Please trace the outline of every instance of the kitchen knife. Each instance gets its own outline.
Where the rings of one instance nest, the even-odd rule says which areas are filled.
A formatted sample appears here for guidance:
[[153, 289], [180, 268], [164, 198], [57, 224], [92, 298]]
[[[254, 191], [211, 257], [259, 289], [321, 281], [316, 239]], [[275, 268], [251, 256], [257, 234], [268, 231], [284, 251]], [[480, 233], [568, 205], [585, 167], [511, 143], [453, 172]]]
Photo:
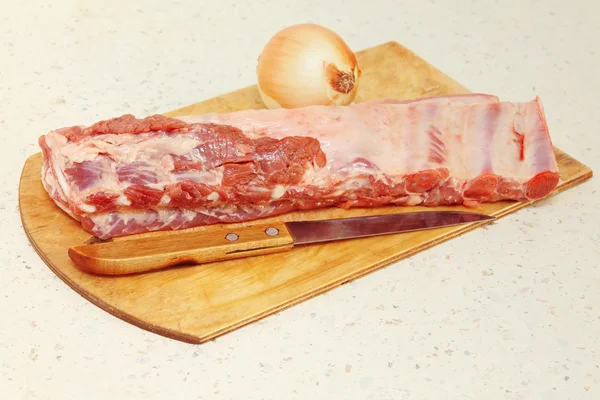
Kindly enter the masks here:
[[120, 275], [150, 271], [182, 264], [199, 264], [274, 253], [290, 250], [295, 246], [326, 242], [424, 230], [487, 221], [495, 217], [476, 213], [456, 211], [425, 211], [334, 219], [263, 223], [259, 222], [251, 226], [187, 232], [172, 231], [164, 235], [112, 241], [76, 246], [69, 249], [68, 253], [71, 259], [78, 267], [86, 272], [103, 275]]

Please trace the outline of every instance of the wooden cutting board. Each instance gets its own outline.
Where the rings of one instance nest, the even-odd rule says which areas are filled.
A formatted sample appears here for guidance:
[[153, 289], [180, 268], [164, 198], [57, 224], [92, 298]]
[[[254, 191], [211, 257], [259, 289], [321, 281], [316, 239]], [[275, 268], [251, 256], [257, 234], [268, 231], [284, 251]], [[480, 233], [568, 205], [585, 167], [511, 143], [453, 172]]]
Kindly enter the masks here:
[[[78, 270], [67, 256], [68, 247], [86, 242], [90, 237], [78, 224], [59, 209], [46, 194], [40, 180], [41, 152], [28, 158], [23, 168], [19, 190], [20, 211], [24, 228], [34, 248], [54, 273], [86, 299], [119, 318], [155, 333], [190, 343], [201, 343], [286, 308], [482, 225], [478, 224], [296, 248], [289, 252], [197, 266], [189, 266], [132, 276], [110, 277], [92, 276]], [[446, 94], [468, 93], [468, 90], [396, 42], [391, 42], [357, 53], [363, 73], [356, 101], [385, 97], [403, 99]], [[172, 116], [210, 112], [221, 112], [263, 107], [256, 87], [252, 86], [168, 113]], [[333, 209], [293, 213], [268, 220], [315, 219], [414, 211], [420, 207], [385, 207], [371, 210], [348, 210]], [[593, 175], [589, 168], [557, 149], [561, 178], [556, 194], [584, 181]], [[503, 202], [483, 205], [476, 211], [501, 217], [531, 204]], [[156, 232], [145, 235], [168, 236], [175, 232]], [[215, 226], [194, 229], [213, 230]], [[464, 209], [460, 207], [442, 207], [446, 209]], [[115, 240], [132, 240], [126, 237]]]

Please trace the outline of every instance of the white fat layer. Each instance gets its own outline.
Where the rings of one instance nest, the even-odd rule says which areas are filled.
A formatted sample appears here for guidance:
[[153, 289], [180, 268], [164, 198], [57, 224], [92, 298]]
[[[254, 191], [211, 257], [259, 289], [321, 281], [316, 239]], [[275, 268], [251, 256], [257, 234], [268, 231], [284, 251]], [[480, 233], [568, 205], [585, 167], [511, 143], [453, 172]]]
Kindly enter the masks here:
[[86, 213], [93, 213], [96, 211], [96, 207], [95, 206], [84, 203], [81, 203], [79, 206], [80, 210], [81, 210]]
[[202, 142], [194, 137], [181, 134], [165, 135], [150, 137], [146, 134], [139, 134], [137, 135], [103, 135], [93, 136], [80, 142], [68, 143], [60, 148], [60, 154], [67, 158], [72, 162], [81, 162], [94, 160], [100, 153], [108, 155], [112, 159], [120, 163], [130, 163], [136, 161], [144, 161], [148, 159], [154, 160], [167, 154], [179, 156], [187, 154]]
[[131, 201], [123, 194], [120, 194], [116, 201], [117, 204], [123, 206], [127, 206], [131, 205]]
[[406, 202], [404, 204], [407, 206], [412, 206], [420, 204], [423, 200], [423, 196], [422, 195], [418, 195], [410, 194], [412, 195], [408, 195], [407, 198]]
[[206, 196], [206, 199], [210, 201], [215, 201], [219, 200], [220, 197], [218, 193], [216, 192], [211, 192], [210, 194]]
[[167, 205], [171, 201], [171, 197], [168, 195], [166, 194], [162, 196], [160, 202], [161, 205]]
[[271, 197], [272, 200], [277, 200], [281, 198], [286, 192], [286, 187], [282, 185], [276, 185], [272, 192]]
[[[65, 160], [58, 151], [52, 151], [50, 156], [51, 158], [48, 162], [59, 185], [61, 190], [65, 197], [65, 201], [71, 197], [71, 188], [64, 175], [63, 171], [65, 164]], [[53, 134], [55, 135], [46, 135], [46, 143], [51, 149], [55, 149], [64, 147], [68, 140], [62, 135]]]

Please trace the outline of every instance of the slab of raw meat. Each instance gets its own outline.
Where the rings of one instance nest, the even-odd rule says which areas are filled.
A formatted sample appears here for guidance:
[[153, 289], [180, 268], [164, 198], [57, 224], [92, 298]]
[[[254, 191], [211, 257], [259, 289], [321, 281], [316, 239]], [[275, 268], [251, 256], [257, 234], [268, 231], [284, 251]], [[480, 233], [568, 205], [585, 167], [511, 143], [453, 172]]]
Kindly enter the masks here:
[[173, 118], [157, 115], [141, 119], [128, 115], [99, 122], [91, 126], [74, 126], [51, 131], [39, 139], [43, 154], [42, 182], [50, 197], [88, 232], [102, 239], [151, 231], [188, 228], [210, 224], [248, 221], [298, 210], [308, 210], [331, 206], [347, 208], [389, 205], [459, 205], [474, 206], [481, 202], [536, 200], [548, 196], [558, 184], [559, 172], [540, 99], [520, 103], [502, 102], [495, 96], [477, 94], [439, 97], [402, 101], [391, 99], [374, 100], [348, 106], [315, 106], [296, 109], [254, 110]]

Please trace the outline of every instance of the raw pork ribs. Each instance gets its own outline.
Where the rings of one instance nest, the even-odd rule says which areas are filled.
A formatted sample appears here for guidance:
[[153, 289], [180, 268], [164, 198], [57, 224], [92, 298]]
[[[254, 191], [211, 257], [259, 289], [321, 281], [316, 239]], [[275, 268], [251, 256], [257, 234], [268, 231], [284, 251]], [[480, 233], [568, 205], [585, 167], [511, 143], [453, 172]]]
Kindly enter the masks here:
[[129, 115], [98, 122], [89, 127], [77, 126], [53, 130], [39, 139], [43, 154], [42, 182], [47, 192], [60, 208], [80, 222], [85, 230], [101, 239], [152, 231], [181, 229], [210, 224], [248, 221], [297, 210], [307, 210], [331, 206], [346, 208], [388, 205], [474, 205], [502, 200], [526, 201], [540, 199], [550, 194], [559, 182], [559, 172], [540, 99], [520, 103], [502, 102], [495, 96], [474, 94], [427, 98], [408, 101], [385, 99], [344, 106], [314, 106], [296, 109], [255, 110], [174, 118], [156, 115], [141, 119]]

